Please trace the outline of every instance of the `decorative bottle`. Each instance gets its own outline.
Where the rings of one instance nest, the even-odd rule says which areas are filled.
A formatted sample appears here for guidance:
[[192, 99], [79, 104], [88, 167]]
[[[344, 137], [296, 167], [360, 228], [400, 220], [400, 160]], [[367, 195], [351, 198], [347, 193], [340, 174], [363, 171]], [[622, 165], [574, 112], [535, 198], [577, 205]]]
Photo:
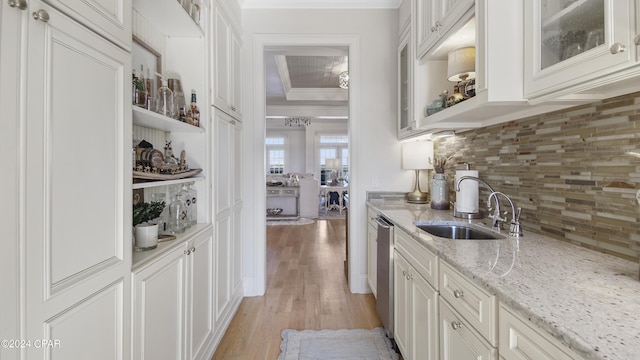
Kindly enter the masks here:
[[157, 90], [156, 112], [168, 117], [173, 118], [173, 114], [174, 108], [173, 99], [174, 99], [172, 90], [168, 88], [167, 84], [167, 80], [159, 74], [157, 75], [161, 76], [162, 86]]
[[200, 127], [200, 111], [197, 105], [196, 94], [195, 90], [192, 90], [191, 97], [191, 102], [189, 112], [187, 119], [191, 119], [191, 120], [190, 124], [196, 126]]

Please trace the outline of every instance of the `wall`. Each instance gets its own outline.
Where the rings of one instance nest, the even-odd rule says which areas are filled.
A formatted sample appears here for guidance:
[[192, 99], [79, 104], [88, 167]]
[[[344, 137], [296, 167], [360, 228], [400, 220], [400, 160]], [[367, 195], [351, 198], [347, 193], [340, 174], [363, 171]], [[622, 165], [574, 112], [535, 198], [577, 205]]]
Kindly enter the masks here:
[[[367, 190], [374, 190], [371, 184], [372, 176], [378, 176], [378, 189], [392, 190], [411, 187], [412, 180], [409, 173], [402, 181], [404, 173], [399, 167], [400, 147], [396, 137], [396, 73], [392, 70], [397, 68], [396, 52], [397, 36], [397, 10], [246, 10], [242, 12], [244, 84], [243, 131], [244, 151], [243, 172], [245, 176], [243, 191], [245, 198], [254, 200], [245, 202], [244, 223], [248, 225], [243, 234], [243, 271], [246, 295], [260, 294], [264, 275], [263, 261], [261, 253], [265, 238], [264, 222], [255, 220], [257, 216], [264, 213], [263, 189], [256, 189], [255, 176], [262, 178], [265, 169], [258, 163], [264, 160], [264, 148], [260, 143], [264, 136], [264, 119], [255, 118], [253, 113], [260, 113], [260, 109], [255, 109], [254, 103], [261, 103], [256, 97], [265, 92], [256, 85], [262, 81], [256, 73], [254, 48], [255, 36], [269, 34], [300, 36], [306, 34], [325, 36], [335, 35], [358, 36], [359, 61], [350, 62], [355, 78], [363, 79], [362, 83], [354, 84], [350, 90], [350, 103], [358, 108], [356, 118], [350, 119], [351, 159], [360, 158], [352, 167], [352, 184], [359, 184], [351, 191], [354, 207], [350, 213], [353, 224], [365, 224], [365, 202]], [[350, 272], [359, 274], [358, 279], [349, 284], [354, 292], [366, 292], [366, 238], [363, 228], [353, 226], [350, 230], [354, 262], [350, 268]]]
[[[531, 231], [631, 260], [638, 261], [640, 246], [640, 209], [634, 197], [640, 185], [640, 159], [625, 153], [629, 151], [640, 152], [640, 92], [574, 108], [471, 131], [438, 141], [436, 145], [436, 156], [453, 156], [456, 163], [469, 162], [490, 185], [512, 197], [517, 206], [522, 206], [522, 221], [526, 232]], [[450, 166], [446, 171], [452, 186], [455, 170]], [[487, 199], [488, 192], [482, 191], [480, 199]], [[451, 200], [455, 199], [453, 190]]]

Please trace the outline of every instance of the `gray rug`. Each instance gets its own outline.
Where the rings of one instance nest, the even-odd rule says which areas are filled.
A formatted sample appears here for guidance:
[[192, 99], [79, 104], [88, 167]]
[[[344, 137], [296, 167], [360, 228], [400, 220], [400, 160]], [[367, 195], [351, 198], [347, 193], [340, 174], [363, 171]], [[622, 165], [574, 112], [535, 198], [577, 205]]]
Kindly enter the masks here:
[[386, 337], [383, 328], [378, 328], [371, 330], [311, 330], [284, 330], [282, 334], [281, 353], [277, 360], [398, 360], [399, 356], [392, 350], [390, 340]]

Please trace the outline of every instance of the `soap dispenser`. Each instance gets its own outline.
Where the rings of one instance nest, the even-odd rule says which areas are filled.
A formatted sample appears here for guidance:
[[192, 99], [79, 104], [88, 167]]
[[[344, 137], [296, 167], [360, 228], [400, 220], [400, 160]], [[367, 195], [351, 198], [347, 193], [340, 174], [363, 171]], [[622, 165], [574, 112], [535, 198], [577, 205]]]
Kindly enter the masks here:
[[173, 118], [174, 106], [174, 98], [173, 91], [168, 87], [168, 83], [166, 79], [162, 74], [156, 73], [161, 79], [162, 85], [157, 91], [156, 112], [168, 117]]

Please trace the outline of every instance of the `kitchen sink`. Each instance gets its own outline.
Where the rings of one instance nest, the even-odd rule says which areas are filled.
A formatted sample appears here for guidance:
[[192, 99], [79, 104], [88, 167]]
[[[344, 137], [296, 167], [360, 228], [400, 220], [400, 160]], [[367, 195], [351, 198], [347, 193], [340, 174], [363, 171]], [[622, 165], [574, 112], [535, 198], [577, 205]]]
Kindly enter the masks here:
[[434, 236], [456, 240], [489, 240], [504, 239], [503, 236], [487, 231], [483, 231], [464, 224], [444, 224], [422, 223], [418, 222], [414, 223], [418, 228]]

